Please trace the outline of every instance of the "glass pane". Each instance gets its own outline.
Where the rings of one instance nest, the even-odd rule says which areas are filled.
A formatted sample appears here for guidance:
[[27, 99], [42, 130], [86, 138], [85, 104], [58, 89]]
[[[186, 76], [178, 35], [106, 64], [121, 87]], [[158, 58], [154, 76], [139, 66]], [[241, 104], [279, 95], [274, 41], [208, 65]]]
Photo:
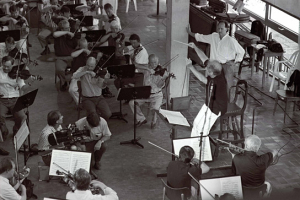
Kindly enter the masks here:
[[[260, 0], [246, 0], [246, 1], [244, 0], [245, 4], [244, 9], [246, 9], [259, 16], [263, 18], [264, 20], [265, 16], [266, 4]], [[228, 0], [235, 3], [238, 0]]]
[[270, 19], [284, 26], [297, 33], [299, 33], [299, 20], [285, 13], [274, 7], [271, 7], [271, 12]]

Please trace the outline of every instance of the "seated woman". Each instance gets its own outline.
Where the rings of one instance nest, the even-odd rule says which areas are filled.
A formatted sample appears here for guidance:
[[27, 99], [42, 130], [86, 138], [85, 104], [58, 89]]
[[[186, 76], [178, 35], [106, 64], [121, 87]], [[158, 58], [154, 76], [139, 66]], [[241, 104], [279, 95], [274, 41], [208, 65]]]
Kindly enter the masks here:
[[[48, 140], [48, 136], [51, 134], [61, 130], [62, 128], [61, 124], [63, 123], [63, 117], [61, 113], [57, 110], [56, 110], [48, 113], [47, 118], [47, 124], [42, 131], [39, 137], [38, 144], [38, 150], [42, 151], [45, 150], [49, 150], [51, 146]], [[42, 158], [44, 162], [47, 166], [50, 166], [51, 156], [51, 154], [47, 154], [43, 156], [42, 157]]]
[[201, 163], [201, 167], [199, 169], [199, 160], [195, 158], [194, 157], [194, 150], [189, 146], [183, 146], [180, 150], [179, 155], [179, 159], [174, 161], [171, 161], [168, 166], [167, 171], [167, 183], [170, 187], [175, 188], [182, 188], [184, 187], [191, 188], [191, 193], [187, 194], [186, 194], [189, 198], [190, 196], [194, 197], [197, 195], [197, 191], [195, 188], [199, 187], [198, 186], [196, 182], [192, 179], [188, 173], [189, 173], [195, 178], [200, 181], [201, 174], [207, 173], [210, 169], [204, 162]]

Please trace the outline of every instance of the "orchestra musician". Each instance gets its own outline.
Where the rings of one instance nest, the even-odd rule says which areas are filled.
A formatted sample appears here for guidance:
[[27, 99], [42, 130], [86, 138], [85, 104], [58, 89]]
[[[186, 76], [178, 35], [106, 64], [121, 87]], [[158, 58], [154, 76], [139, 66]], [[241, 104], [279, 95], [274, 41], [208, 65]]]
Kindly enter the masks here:
[[93, 16], [93, 26], [88, 26], [83, 27], [83, 30], [99, 30], [99, 19], [102, 18], [101, 12], [100, 14], [98, 7], [99, 9], [100, 5], [98, 5], [98, 1], [96, 0], [86, 0], [86, 5], [77, 6], [75, 9], [83, 12], [84, 16]]
[[0, 98], [0, 128], [3, 135], [8, 135], [9, 132], [6, 126], [5, 119], [4, 115], [5, 116], [8, 110], [10, 110], [13, 115], [15, 123], [13, 127], [13, 135], [15, 135], [21, 126], [24, 121], [26, 120], [26, 116], [24, 110], [21, 110], [17, 112], [13, 112], [13, 109], [18, 98], [19, 97], [21, 96], [28, 86], [25, 84], [24, 80], [19, 77], [17, 77], [13, 79], [8, 76], [8, 74], [12, 69], [14, 63], [14, 59], [10, 56], [5, 56], [2, 60], [2, 66], [0, 69], [0, 93], [4, 96]]
[[[88, 43], [86, 39], [84, 38], [80, 38], [82, 39], [78, 40], [78, 46], [80, 47], [70, 54], [73, 58], [71, 69], [69, 73], [72, 74], [78, 70], [81, 67], [85, 66], [88, 58], [91, 54], [92, 53], [88, 48]], [[72, 76], [71, 81], [69, 88], [69, 92], [76, 104], [78, 106], [79, 96], [77, 83], [79, 79], [76, 79], [76, 78]], [[102, 56], [102, 53], [100, 52], [98, 53], [97, 54], [97, 63]]]
[[71, 66], [72, 59], [71, 54], [75, 49], [77, 45], [78, 40], [75, 36], [74, 38], [74, 33], [70, 32], [70, 25], [68, 21], [67, 20], [63, 20], [59, 22], [59, 30], [53, 33], [53, 37], [55, 38], [54, 43], [55, 54], [57, 58], [55, 62], [56, 73], [58, 76], [61, 82], [61, 86], [60, 90], [62, 91], [66, 91], [69, 80], [69, 77], [66, 76], [65, 71], [67, 67], [67, 66]]
[[[91, 181], [91, 177], [89, 173], [85, 170], [81, 168], [77, 170], [76, 170], [74, 174], [74, 179], [76, 191], [69, 191], [66, 196], [66, 199], [73, 200], [85, 199], [86, 200], [101, 200], [105, 199], [110, 200], [117, 200], [119, 199], [116, 192], [114, 190], [107, 186], [103, 183], [97, 180], [95, 180]], [[92, 194], [91, 189], [90, 191], [90, 186], [91, 184], [93, 188], [100, 188], [104, 193], [104, 195], [98, 194]]]
[[[136, 124], [138, 127], [146, 123], [147, 123], [147, 121], [140, 108], [141, 105], [147, 102], [149, 102], [152, 113], [151, 130], [152, 129], [156, 126], [157, 119], [157, 115], [155, 111], [154, 113], [153, 110], [159, 110], [161, 106], [163, 98], [162, 88], [165, 86], [165, 81], [169, 76], [169, 72], [165, 71], [163, 75], [155, 75], [155, 73], [154, 69], [158, 66], [159, 62], [158, 58], [155, 54], [151, 54], [149, 57], [149, 61], [148, 68], [145, 68], [145, 65], [136, 65], [136, 68], [144, 73], [144, 86], [151, 86], [151, 94], [149, 98], [147, 99], [136, 99], [135, 102], [137, 103], [136, 108], [136, 118], [137, 124]], [[132, 112], [134, 112], [134, 99], [129, 102], [130, 109], [131, 107]]]
[[233, 79], [234, 72], [239, 66], [243, 58], [245, 51], [237, 41], [236, 39], [228, 35], [229, 27], [228, 22], [224, 21], [219, 21], [217, 28], [217, 32], [207, 35], [200, 34], [191, 32], [190, 26], [187, 27], [187, 31], [189, 35], [195, 38], [198, 42], [202, 42], [210, 44], [210, 58], [207, 57], [202, 50], [192, 43], [191, 43], [190, 47], [194, 49], [205, 67], [209, 60], [217, 60], [222, 65], [226, 79], [227, 83], [227, 92], [233, 86], [233, 82], [234, 78]]
[[100, 162], [102, 157], [106, 150], [106, 144], [105, 142], [110, 139], [111, 135], [112, 135], [110, 131], [107, 123], [106, 120], [99, 116], [96, 112], [92, 112], [85, 117], [75, 122], [76, 126], [79, 130], [83, 130], [86, 129], [90, 130], [90, 136], [89, 138], [84, 140], [85, 144], [85, 148], [87, 152], [91, 152], [94, 158], [95, 163], [94, 166], [95, 169], [98, 170], [100, 169]]
[[87, 114], [95, 112], [97, 113], [107, 121], [110, 117], [112, 114], [110, 109], [102, 94], [102, 89], [113, 83], [106, 77], [110, 77], [109, 76], [108, 72], [104, 77], [99, 76], [95, 76], [97, 75], [94, 71], [95, 68], [97, 63], [96, 59], [93, 57], [89, 57], [87, 61], [85, 66], [79, 68], [73, 75], [74, 78], [79, 79], [81, 80], [82, 96], [82, 104], [84, 109], [86, 110]]
[[[211, 110], [211, 111], [217, 115], [221, 112], [221, 115], [225, 114], [227, 110], [228, 99], [227, 95], [227, 83], [225, 78], [224, 71], [221, 65], [218, 61], [214, 60], [209, 60], [207, 64], [207, 70], [206, 68], [207, 77], [206, 77], [201, 73], [195, 69], [195, 68], [191, 63], [187, 65], [187, 69], [188, 67], [194, 75], [202, 82], [207, 85], [206, 86], [206, 104]], [[209, 106], [208, 104], [209, 101]]]
[[[53, 134], [58, 131], [62, 130], [63, 116], [58, 110], [53, 110], [55, 111], [50, 111], [47, 116], [47, 125], [44, 127], [39, 136], [38, 143], [38, 150], [41, 151], [45, 151], [49, 150], [51, 146], [48, 140], [48, 136], [51, 134]], [[51, 155], [49, 154], [42, 156], [42, 158], [43, 162], [48, 166], [50, 166], [51, 159]]]
[[[27, 198], [26, 191], [26, 187], [18, 181], [16, 185], [14, 186], [13, 186], [9, 183], [9, 179], [13, 178], [15, 174], [16, 166], [16, 165], [12, 158], [8, 157], [3, 157], [0, 162], [0, 198], [6, 200], [26, 200]], [[17, 189], [20, 188], [22, 194], [18, 194]]]
[[181, 188], [186, 187], [191, 189], [189, 194], [185, 194], [188, 198], [192, 197], [192, 199], [197, 199], [197, 192], [198, 184], [193, 180], [192, 179], [188, 173], [190, 173], [195, 179], [200, 180], [201, 174], [205, 174], [205, 173], [209, 172], [210, 169], [203, 161], [199, 169], [199, 159], [195, 158], [194, 157], [195, 152], [194, 151], [190, 146], [184, 146], [180, 149], [179, 154], [179, 158], [176, 160], [170, 162], [167, 168], [167, 183], [170, 187], [175, 188]]
[[271, 184], [265, 181], [265, 173], [267, 168], [274, 162], [274, 158], [278, 155], [278, 150], [272, 150], [272, 152], [264, 153], [266, 154], [258, 155], [257, 153], [261, 145], [261, 139], [256, 135], [251, 135], [245, 139], [245, 151], [236, 155], [229, 151], [232, 155], [232, 168], [233, 174], [241, 176], [242, 187], [252, 188], [256, 188], [261, 186], [265, 183], [267, 185], [266, 196], [270, 196], [272, 189]]
[[16, 52], [18, 52], [15, 41], [13, 38], [14, 37], [7, 37], [5, 41], [5, 43], [0, 43], [0, 62], [4, 56], [10, 55], [11, 57], [15, 57]]
[[101, 19], [103, 25], [105, 30], [107, 31], [105, 32], [107, 32], [111, 31], [110, 26], [111, 28], [111, 24], [109, 24], [113, 21], [116, 21], [120, 26], [120, 30], [121, 28], [121, 22], [119, 18], [113, 10], [113, 6], [109, 3], [108, 3], [104, 5], [104, 8], [106, 15], [103, 15], [103, 17]]
[[41, 51], [41, 55], [46, 55], [50, 53], [50, 50], [48, 46], [49, 40], [49, 38], [58, 27], [58, 25], [54, 22], [56, 19], [56, 18], [58, 15], [57, 11], [60, 9], [59, 5], [58, 0], [40, 0], [38, 4], [38, 8], [41, 14], [41, 20], [45, 25], [47, 27], [43, 27], [38, 36], [39, 41], [44, 49], [42, 53]]

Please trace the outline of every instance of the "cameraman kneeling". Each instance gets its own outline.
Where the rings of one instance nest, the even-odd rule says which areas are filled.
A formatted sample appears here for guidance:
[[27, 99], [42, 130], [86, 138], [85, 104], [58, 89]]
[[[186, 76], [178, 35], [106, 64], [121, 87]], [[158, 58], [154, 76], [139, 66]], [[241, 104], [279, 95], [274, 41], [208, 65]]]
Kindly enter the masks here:
[[[81, 168], [77, 170], [76, 170], [74, 174], [74, 179], [76, 190], [73, 192], [71, 191], [67, 193], [66, 198], [66, 199], [73, 200], [80, 200], [84, 199], [87, 200], [99, 200], [103, 199], [118, 200], [118, 197], [116, 192], [110, 188], [108, 187], [103, 183], [99, 181], [95, 180], [91, 181], [91, 178], [89, 173], [85, 170]], [[89, 190], [90, 186], [90, 184], [91, 184], [93, 188], [100, 188], [104, 193], [104, 195], [98, 194], [92, 194], [91, 190]]]
[[86, 150], [87, 152], [91, 152], [94, 156], [95, 161], [94, 168], [98, 170], [100, 169], [100, 161], [102, 156], [106, 150], [106, 146], [104, 142], [110, 139], [111, 133], [108, 127], [106, 120], [101, 117], [97, 114], [98, 113], [93, 112], [88, 115], [88, 116], [78, 120], [79, 121], [75, 122], [76, 126], [79, 130], [83, 130], [86, 128], [91, 131], [90, 132], [90, 139], [86, 140], [85, 141]]

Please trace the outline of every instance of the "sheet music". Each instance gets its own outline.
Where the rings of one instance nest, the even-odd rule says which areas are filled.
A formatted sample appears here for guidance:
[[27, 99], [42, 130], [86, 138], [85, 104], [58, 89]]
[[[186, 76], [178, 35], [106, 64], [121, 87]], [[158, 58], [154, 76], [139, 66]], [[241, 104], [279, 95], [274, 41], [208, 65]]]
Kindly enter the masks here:
[[170, 124], [176, 124], [186, 126], [190, 126], [187, 120], [181, 113], [181, 112], [176, 111], [172, 111], [161, 109], [159, 111], [166, 119], [167, 117], [167, 119]]
[[230, 177], [224, 178], [220, 180], [221, 186], [221, 192], [222, 194], [226, 193], [230, 193], [230, 194], [234, 195], [237, 200], [239, 199], [243, 199], [242, 187], [241, 182], [241, 178], [240, 176], [236, 176], [234, 177]]
[[21, 126], [14, 138], [15, 149], [19, 150], [21, 146], [24, 142], [29, 134], [29, 131], [26, 121], [24, 121]]
[[49, 175], [52, 176], [60, 176], [56, 174], [57, 169], [58, 170], [62, 172], [66, 172], [60, 168], [56, 165], [54, 163], [58, 164], [58, 165], [71, 173], [74, 173], [77, 169], [82, 168], [89, 172], [90, 171], [91, 153], [85, 152], [70, 151], [62, 150], [53, 150], [52, 153], [50, 166]]
[[239, 176], [231, 176], [233, 177], [218, 178], [212, 179], [200, 180], [200, 184], [203, 186], [200, 186], [202, 200], [211, 200], [215, 199], [211, 197], [212, 196], [210, 195], [215, 196], [216, 193], [219, 197], [225, 193], [228, 193], [234, 195], [237, 200], [243, 199], [242, 187], [241, 182], [241, 177]]
[[[193, 128], [191, 133], [191, 137], [193, 137], [200, 136], [200, 135], [203, 129], [203, 135], [203, 136], [207, 136], [208, 135], [211, 128], [217, 119], [221, 114], [220, 112], [218, 115], [216, 115], [204, 104], [197, 115], [193, 123]], [[206, 116], [206, 120], [205, 121], [205, 116]], [[204, 125], [204, 121], [205, 123], [205, 127]]]
[[[186, 146], [186, 145], [192, 147], [195, 153], [194, 158], [195, 158], [199, 159], [200, 151], [199, 142], [200, 144], [200, 137], [195, 137], [193, 138], [189, 138], [177, 139], [173, 140], [174, 152], [177, 155], [179, 155], [179, 150], [180, 152], [181, 147]], [[202, 152], [201, 161], [211, 161], [212, 159], [211, 151], [210, 146], [209, 138], [207, 137], [203, 137], [202, 146]]]

